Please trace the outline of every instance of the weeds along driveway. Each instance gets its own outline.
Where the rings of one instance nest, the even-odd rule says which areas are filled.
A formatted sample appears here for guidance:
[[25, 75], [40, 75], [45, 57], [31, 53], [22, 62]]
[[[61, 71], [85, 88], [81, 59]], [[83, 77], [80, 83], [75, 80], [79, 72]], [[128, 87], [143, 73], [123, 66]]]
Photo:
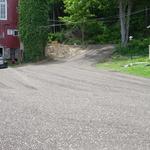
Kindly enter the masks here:
[[[9, 68], [5, 70], [0, 70], [0, 142], [0, 149], [3, 150], [138, 150], [150, 150], [150, 80], [127, 75], [123, 75], [119, 73], [104, 71], [99, 71], [90, 66], [94, 61], [98, 51], [88, 51], [87, 53], [64, 62], [58, 62], [36, 65], [30, 65], [18, 68]], [[99, 52], [100, 56], [103, 52], [105, 54], [111, 52], [106, 50]]]

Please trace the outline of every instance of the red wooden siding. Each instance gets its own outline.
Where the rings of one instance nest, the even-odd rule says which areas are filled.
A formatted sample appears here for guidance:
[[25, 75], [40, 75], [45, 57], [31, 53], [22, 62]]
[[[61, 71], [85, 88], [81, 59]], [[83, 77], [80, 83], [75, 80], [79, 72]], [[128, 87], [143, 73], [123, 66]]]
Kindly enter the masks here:
[[18, 36], [8, 35], [7, 32], [8, 29], [17, 29], [18, 23], [18, 14], [17, 10], [18, 4], [18, 0], [7, 0], [7, 20], [0, 20], [0, 36], [4, 35], [3, 39], [1, 36], [0, 40], [0, 46], [3, 46], [5, 48], [14, 48], [16, 49], [20, 47], [20, 44]]

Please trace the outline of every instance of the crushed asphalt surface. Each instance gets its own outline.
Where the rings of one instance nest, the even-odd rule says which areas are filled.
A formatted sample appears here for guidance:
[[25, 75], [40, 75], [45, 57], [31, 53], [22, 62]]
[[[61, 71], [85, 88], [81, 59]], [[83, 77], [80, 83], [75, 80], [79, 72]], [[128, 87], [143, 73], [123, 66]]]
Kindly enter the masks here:
[[0, 70], [0, 150], [150, 150], [150, 79], [141, 78], [110, 71], [97, 70], [94, 66], [94, 61], [102, 58], [111, 52], [111, 47], [106, 46], [94, 51], [90, 50], [83, 54], [72, 59], [57, 61], [49, 63], [37, 64], [31, 64], [26, 66], [15, 68], [11, 68]]

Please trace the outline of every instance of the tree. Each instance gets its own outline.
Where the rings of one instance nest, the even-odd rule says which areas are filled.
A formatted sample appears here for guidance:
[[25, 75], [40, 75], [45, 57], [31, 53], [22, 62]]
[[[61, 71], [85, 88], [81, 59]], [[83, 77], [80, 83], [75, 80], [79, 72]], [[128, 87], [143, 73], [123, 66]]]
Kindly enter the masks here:
[[48, 1], [46, 0], [21, 0], [19, 6], [19, 11], [20, 15], [19, 22], [19, 27], [21, 39], [22, 43], [23, 42], [25, 50], [25, 60], [28, 61], [38, 60], [44, 57], [44, 52], [47, 41], [48, 32], [47, 31], [44, 27], [44, 26], [48, 25], [48, 9], [49, 11], [48, 5]]
[[[79, 27], [82, 35], [82, 41], [83, 43], [86, 37], [86, 33], [88, 32], [88, 27], [90, 24], [93, 28], [93, 30], [95, 30], [93, 24], [97, 25], [98, 23], [99, 27], [100, 28], [106, 28], [104, 29], [106, 32], [108, 23], [104, 23], [102, 22], [106, 20], [104, 19], [110, 17], [107, 15], [116, 15], [116, 9], [113, 8], [116, 8], [116, 1], [114, 0], [110, 1], [110, 0], [73, 0], [64, 0], [66, 16], [63, 17], [63, 20], [68, 24], [74, 25]], [[100, 34], [102, 37], [103, 31], [100, 33], [96, 33], [95, 35], [95, 39], [99, 36], [100, 38]], [[110, 18], [111, 20], [111, 17]], [[100, 19], [101, 18], [103, 19]]]
[[90, 0], [64, 0], [65, 8], [65, 14], [66, 12], [67, 16], [63, 17], [63, 21], [64, 21], [68, 24], [70, 24], [74, 26], [79, 26], [79, 27], [81, 31], [82, 37], [82, 41], [84, 44], [84, 38], [85, 40], [84, 34], [85, 26], [88, 21], [93, 15], [90, 11], [90, 7], [96, 2], [98, 1]]

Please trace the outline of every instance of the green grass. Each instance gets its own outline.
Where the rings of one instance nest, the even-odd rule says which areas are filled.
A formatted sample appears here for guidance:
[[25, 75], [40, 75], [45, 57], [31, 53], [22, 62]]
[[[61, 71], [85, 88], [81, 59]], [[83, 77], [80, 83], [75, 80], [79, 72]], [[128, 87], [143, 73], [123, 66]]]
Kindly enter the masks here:
[[150, 78], [150, 66], [146, 66], [145, 64], [133, 65], [134, 66], [125, 67], [123, 66], [130, 64], [130, 63], [145, 62], [148, 64], [150, 64], [150, 59], [149, 61], [148, 57], [141, 57], [130, 59], [132, 58], [122, 57], [115, 57], [110, 60], [106, 62], [97, 64], [97, 68], [101, 68], [111, 70], [125, 73], [134, 75], [143, 77]]

